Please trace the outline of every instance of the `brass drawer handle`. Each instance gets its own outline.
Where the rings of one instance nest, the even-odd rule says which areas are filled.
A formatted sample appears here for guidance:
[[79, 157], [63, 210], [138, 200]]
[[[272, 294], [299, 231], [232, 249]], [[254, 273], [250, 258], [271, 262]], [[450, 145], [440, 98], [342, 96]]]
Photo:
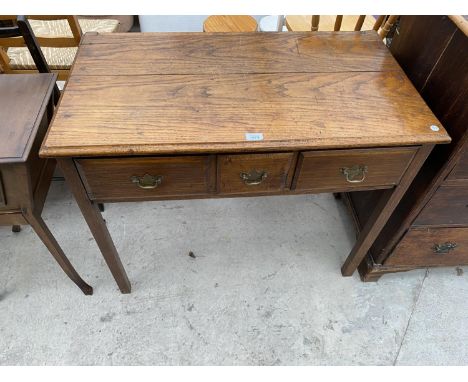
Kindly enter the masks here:
[[132, 176], [131, 179], [132, 183], [135, 183], [139, 187], [143, 189], [153, 189], [158, 187], [162, 182], [162, 176], [156, 175], [158, 176], [153, 176], [149, 174], [146, 174], [142, 177], [136, 176]]
[[435, 244], [432, 248], [434, 253], [439, 254], [446, 254], [453, 250], [457, 247], [457, 243], [447, 242], [446, 243], [440, 244]]
[[245, 184], [249, 186], [253, 185], [257, 185], [263, 182], [267, 177], [267, 172], [263, 170], [259, 171], [255, 170], [255, 169], [248, 173], [242, 172], [240, 173], [240, 177], [244, 182]]
[[363, 165], [355, 165], [351, 167], [344, 167], [340, 168], [340, 172], [345, 176], [347, 182], [352, 183], [360, 183], [364, 181], [366, 176], [366, 174], [368, 171], [368, 167]]

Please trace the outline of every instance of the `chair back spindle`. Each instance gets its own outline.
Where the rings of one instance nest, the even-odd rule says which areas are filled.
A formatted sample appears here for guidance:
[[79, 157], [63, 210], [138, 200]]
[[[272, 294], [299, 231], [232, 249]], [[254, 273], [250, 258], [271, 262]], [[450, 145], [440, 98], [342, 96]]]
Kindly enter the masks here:
[[318, 31], [318, 29], [320, 21], [320, 16], [318, 15], [313, 15], [312, 18], [311, 27], [311, 31]]
[[343, 19], [343, 15], [337, 15], [335, 21], [334, 27], [334, 31], [340, 31]]
[[393, 16], [388, 16], [388, 17], [383, 25], [381, 29], [378, 33], [379, 33], [379, 35], [382, 39], [386, 37], [390, 30], [391, 29], [398, 18], [400, 16], [396, 16], [392, 15]]
[[366, 15], [360, 15], [358, 18], [358, 19], [355, 26], [354, 31], [361, 31], [363, 25], [366, 17]]
[[337, 15], [336, 16], [328, 15], [323, 16], [317, 15], [313, 15], [311, 16], [286, 16], [286, 20], [285, 25], [289, 31], [303, 31], [308, 30], [313, 31], [317, 31], [321, 30], [326, 31], [352, 31], [373, 30], [378, 32], [380, 37], [384, 39], [396, 22], [399, 16], [393, 15], [394, 16], [382, 15], [375, 17], [368, 15], [351, 16]]

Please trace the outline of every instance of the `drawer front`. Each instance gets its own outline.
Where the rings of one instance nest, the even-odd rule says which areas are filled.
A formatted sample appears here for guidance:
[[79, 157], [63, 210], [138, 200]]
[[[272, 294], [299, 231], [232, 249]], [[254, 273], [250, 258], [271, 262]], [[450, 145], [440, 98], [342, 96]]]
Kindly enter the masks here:
[[464, 145], [466, 146], [457, 164], [454, 168], [449, 175], [448, 179], [468, 179], [468, 145]]
[[293, 186], [297, 191], [308, 190], [325, 192], [328, 191], [350, 191], [356, 189], [387, 188], [398, 184], [402, 176], [418, 149], [412, 147], [404, 148], [340, 150], [302, 152], [299, 156], [297, 170]]
[[183, 195], [192, 196], [208, 194], [214, 192], [215, 159], [211, 156], [185, 156], [183, 157], [154, 157], [120, 158], [78, 159], [75, 161], [90, 198], [98, 200], [118, 200], [149, 199]]
[[462, 182], [464, 184], [447, 186], [441, 186], [434, 195], [419, 215], [414, 224], [417, 225], [464, 225], [468, 226], [468, 182]]
[[395, 249], [390, 257], [384, 263], [385, 266], [413, 266], [417, 267], [436, 266], [445, 266], [468, 265], [468, 228], [418, 228], [410, 229]]
[[256, 154], [220, 155], [218, 158], [218, 192], [222, 194], [249, 194], [275, 192], [279, 192], [286, 189], [289, 189], [292, 178], [293, 168], [293, 164], [295, 156], [293, 153], [274, 153], [270, 154]]
[[0, 212], [18, 210], [28, 205], [29, 198], [28, 193], [29, 188], [26, 168], [26, 164], [5, 164], [0, 166]]

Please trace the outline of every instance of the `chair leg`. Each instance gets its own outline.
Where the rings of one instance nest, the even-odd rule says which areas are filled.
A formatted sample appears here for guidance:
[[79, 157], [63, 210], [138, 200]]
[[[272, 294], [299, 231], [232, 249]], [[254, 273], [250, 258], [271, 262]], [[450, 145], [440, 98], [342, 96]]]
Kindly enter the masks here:
[[62, 269], [68, 276], [82, 291], [86, 295], [93, 295], [93, 288], [89, 285], [80, 277], [66, 256], [56, 240], [41, 217], [31, 213], [23, 215], [49, 250]]
[[104, 212], [105, 210], [104, 204], [102, 203], [97, 203], [98, 205], [98, 209], [99, 207], [100, 212]]
[[12, 228], [12, 232], [17, 233], [21, 231], [21, 226], [19, 225], [13, 225]]

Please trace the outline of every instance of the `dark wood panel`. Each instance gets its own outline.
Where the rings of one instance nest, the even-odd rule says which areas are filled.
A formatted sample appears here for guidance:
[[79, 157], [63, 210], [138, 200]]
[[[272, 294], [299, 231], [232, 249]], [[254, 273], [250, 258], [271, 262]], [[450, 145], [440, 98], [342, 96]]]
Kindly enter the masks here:
[[468, 228], [414, 228], [409, 231], [395, 249], [392, 254], [384, 263], [385, 266], [412, 266], [416, 267], [427, 266], [445, 266], [468, 265]]
[[468, 225], [468, 182], [460, 182], [460, 185], [443, 186], [438, 189], [429, 202], [424, 208], [414, 223], [416, 225]]
[[208, 194], [214, 192], [215, 180], [215, 158], [211, 156], [187, 156], [185, 157], [152, 157], [130, 158], [113, 158], [79, 159], [76, 163], [87, 191], [91, 199], [98, 199], [103, 201], [107, 199], [118, 200], [147, 199], [153, 197], [177, 195], [191, 195]]
[[448, 179], [462, 179], [467, 180], [468, 178], [468, 145], [465, 144], [464, 149], [461, 153], [458, 162], [452, 171], [449, 175]]
[[[31, 177], [31, 188], [34, 193], [41, 179], [48, 161], [54, 161], [53, 159], [39, 158], [39, 151], [48, 128], [49, 124], [49, 116], [45, 112], [37, 130], [36, 136], [31, 148], [29, 155], [27, 159], [27, 163], [30, 179]], [[47, 192], [50, 185], [50, 178], [46, 187]], [[53, 102], [52, 98], [49, 102]]]
[[437, 163], [445, 163], [443, 176], [446, 176], [460, 158], [461, 151], [468, 143], [468, 109], [467, 105], [468, 93], [468, 38], [462, 31], [457, 30], [450, 41], [443, 54], [437, 62], [433, 69], [421, 94], [434, 113], [447, 128], [452, 140], [451, 144], [437, 147], [431, 156], [433, 165], [436, 168], [442, 167]]
[[292, 153], [274, 153], [270, 154], [220, 155], [218, 158], [218, 192], [222, 194], [239, 194], [246, 193], [250, 194], [261, 193], [276, 192], [289, 189], [294, 169], [294, 161], [295, 155]]
[[2, 179], [1, 172], [0, 173], [0, 208], [6, 207], [6, 201], [4, 188]]
[[22, 164], [4, 164], [0, 166], [0, 176], [2, 180], [3, 186], [4, 199], [6, 203], [2, 206], [0, 206], [0, 213], [7, 211], [16, 210], [30, 206], [30, 198], [32, 198], [29, 187], [28, 176], [26, 166]]
[[0, 85], [0, 163], [11, 163], [21, 161], [26, 161], [37, 130], [46, 107], [55, 82], [55, 75], [51, 74], [39, 74], [32, 76], [10, 74], [1, 76]]
[[335, 189], [363, 189], [382, 186], [393, 186], [398, 184], [402, 175], [418, 150], [414, 148], [401, 148], [399, 149], [361, 150], [313, 151], [300, 153], [293, 188], [297, 190], [318, 190], [316, 191]]
[[191, 74], [203, 74], [292, 73], [387, 71], [400, 69], [375, 31], [355, 33], [345, 32], [326, 32], [314, 33], [308, 32], [264, 33], [134, 33], [93, 35], [88, 33], [83, 38], [73, 71], [73, 76], [94, 75], [100, 76], [104, 75]]
[[421, 91], [424, 87], [433, 69], [435, 64], [446, 48], [453, 35], [456, 30], [456, 26], [452, 22], [447, 16], [404, 16], [400, 17], [398, 33], [394, 37], [391, 43], [390, 50], [394, 56], [418, 90]]

